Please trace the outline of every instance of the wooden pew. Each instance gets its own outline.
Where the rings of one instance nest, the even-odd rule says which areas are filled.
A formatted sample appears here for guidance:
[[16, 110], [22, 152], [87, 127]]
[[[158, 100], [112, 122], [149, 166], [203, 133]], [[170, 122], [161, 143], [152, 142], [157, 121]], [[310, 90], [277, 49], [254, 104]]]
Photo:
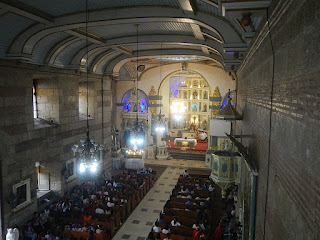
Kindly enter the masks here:
[[[192, 227], [195, 222], [195, 219], [193, 219], [182, 217], [178, 217], [178, 222], [179, 222], [183, 225], [188, 227]], [[168, 224], [169, 226], [171, 222], [174, 218], [174, 216], [172, 216], [162, 215], [164, 214], [160, 215], [160, 218], [163, 218]]]
[[[175, 240], [185, 240], [185, 236], [182, 235], [172, 234], [170, 235], [170, 239]], [[166, 234], [160, 233], [160, 235], [161, 239], [165, 239], [166, 238]], [[187, 240], [194, 240], [193, 237], [189, 236], [191, 237], [187, 237]], [[154, 237], [156, 237], [157, 233], [153, 232], [155, 233], [153, 233]]]
[[[72, 236], [77, 239], [87, 239], [89, 235], [89, 232], [80, 232], [68, 230], [64, 230], [63, 233], [64, 236]], [[103, 233], [99, 234], [94, 233], [94, 237], [95, 236], [97, 240], [102, 240], [106, 239], [105, 235]]]
[[115, 229], [114, 222], [112, 221], [106, 222], [90, 220], [91, 221], [86, 221], [82, 219], [65, 218], [64, 220], [66, 224], [72, 223], [76, 223], [84, 225], [86, 223], [90, 225], [91, 224], [98, 225], [102, 226], [103, 230], [109, 232], [110, 232], [110, 236], [113, 237], [115, 233]]

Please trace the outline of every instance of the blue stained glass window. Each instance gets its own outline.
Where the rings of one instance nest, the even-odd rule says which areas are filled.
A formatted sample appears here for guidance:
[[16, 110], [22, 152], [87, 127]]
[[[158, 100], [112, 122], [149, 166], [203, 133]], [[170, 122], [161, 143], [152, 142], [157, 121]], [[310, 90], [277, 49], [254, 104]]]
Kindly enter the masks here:
[[139, 100], [139, 104], [138, 102], [139, 108], [139, 110], [137, 108], [137, 104], [136, 100], [134, 101], [132, 101], [132, 99], [136, 99], [135, 96], [135, 92], [133, 92], [133, 88], [132, 90], [130, 90], [124, 94], [122, 102], [123, 106], [122, 108], [122, 112], [135, 112], [139, 111], [140, 113], [147, 113], [148, 111], [148, 99], [146, 95], [143, 91], [139, 90], [138, 89]]

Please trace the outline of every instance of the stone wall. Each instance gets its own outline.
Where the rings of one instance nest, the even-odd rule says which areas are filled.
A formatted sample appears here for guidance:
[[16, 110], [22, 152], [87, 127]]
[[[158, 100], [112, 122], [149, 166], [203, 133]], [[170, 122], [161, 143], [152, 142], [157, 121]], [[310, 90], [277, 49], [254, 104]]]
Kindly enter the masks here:
[[272, 1], [269, 13], [270, 18], [271, 38], [273, 45], [273, 52], [267, 24], [262, 24], [262, 28], [253, 43], [241, 67], [237, 72], [238, 78], [238, 110], [243, 113], [243, 121], [235, 123], [235, 134], [253, 135], [253, 138], [242, 139], [243, 144], [249, 149], [249, 153], [256, 163], [259, 171], [257, 201], [255, 239], [320, 239], [320, 217], [319, 206], [320, 200], [319, 182], [320, 170], [319, 164], [320, 136], [320, 53], [319, 44], [320, 34], [319, 30], [320, 20], [320, 1], [315, 0], [305, 1], [296, 0], [288, 1]]
[[[50, 171], [50, 189], [62, 194], [78, 181], [78, 177], [72, 181], [66, 181], [62, 173], [66, 161], [74, 157], [71, 147], [75, 144], [80, 144], [80, 139], [86, 136], [86, 120], [79, 118], [79, 83], [86, 81], [86, 74], [71, 70], [65, 70], [6, 61], [0, 61], [0, 110], [1, 114], [0, 129], [1, 135], [0, 150], [2, 169], [3, 202], [5, 223], [6, 227], [13, 224], [19, 224], [32, 217], [32, 213], [37, 210], [37, 196], [36, 192], [37, 186], [37, 175], [35, 171], [35, 163], [38, 162]], [[90, 107], [95, 108], [89, 111], [94, 114], [89, 122], [90, 130], [90, 137], [95, 138], [98, 143], [104, 143], [106, 147], [110, 148], [111, 110], [112, 91], [110, 78], [89, 74], [90, 86]], [[32, 203], [15, 212], [11, 211], [9, 201], [9, 193], [13, 185], [30, 177], [31, 182], [31, 193]], [[34, 79], [38, 81], [39, 109], [43, 114], [38, 116], [48, 121], [36, 121], [33, 117], [32, 90]], [[110, 154], [106, 154], [104, 166], [106, 171], [111, 171], [111, 163]], [[104, 95], [102, 104], [102, 80], [104, 84]], [[102, 125], [102, 111], [104, 120]], [[104, 142], [101, 136], [104, 135]]]

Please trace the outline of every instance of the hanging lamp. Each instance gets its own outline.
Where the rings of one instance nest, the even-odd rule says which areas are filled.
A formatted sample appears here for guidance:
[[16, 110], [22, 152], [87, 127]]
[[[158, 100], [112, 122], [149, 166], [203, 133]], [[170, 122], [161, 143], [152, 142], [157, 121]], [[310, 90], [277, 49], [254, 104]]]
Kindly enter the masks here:
[[[165, 115], [162, 115], [161, 111], [162, 109], [162, 99], [160, 99], [160, 111], [158, 115], [156, 116], [155, 123], [155, 130], [157, 133], [164, 134], [166, 131], [166, 124]], [[162, 80], [162, 43], [161, 46], [160, 55], [161, 55], [159, 63], [160, 67], [160, 83]]]
[[104, 144], [97, 144], [93, 138], [90, 138], [89, 119], [89, 78], [88, 73], [89, 75], [88, 52], [88, 22], [89, 18], [88, 9], [88, 0], [86, 0], [86, 86], [87, 90], [86, 95], [86, 103], [87, 101], [86, 110], [87, 117], [86, 122], [86, 137], [80, 140], [80, 145], [76, 144], [72, 147], [72, 151], [74, 152], [77, 157], [77, 159], [80, 163], [79, 164], [79, 172], [82, 173], [89, 171], [92, 173], [96, 173], [98, 169], [99, 165], [102, 160], [102, 154], [101, 154], [104, 149]]
[[242, 120], [242, 117], [232, 105], [231, 102], [232, 98], [230, 96], [230, 88], [229, 90], [227, 99], [228, 101], [227, 105], [226, 105], [221, 109], [220, 110], [216, 116], [215, 119], [220, 120], [233, 121], [238, 120]]
[[131, 124], [129, 128], [131, 136], [130, 137], [130, 142], [133, 146], [135, 152], [137, 148], [142, 147], [144, 143], [144, 133], [146, 130], [146, 125], [143, 121], [139, 121], [139, 110], [140, 112], [139, 105], [139, 96], [138, 83], [139, 71], [143, 70], [143, 65], [139, 66], [139, 24], [136, 24], [137, 32], [137, 43], [136, 68], [136, 77], [134, 91], [133, 89], [136, 99], [136, 109], [137, 109], [135, 121]]

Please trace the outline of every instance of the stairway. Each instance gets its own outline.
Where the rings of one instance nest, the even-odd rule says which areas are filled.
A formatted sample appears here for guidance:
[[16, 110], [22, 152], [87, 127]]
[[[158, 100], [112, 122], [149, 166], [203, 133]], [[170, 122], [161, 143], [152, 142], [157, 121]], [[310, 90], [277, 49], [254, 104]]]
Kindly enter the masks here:
[[186, 152], [178, 150], [170, 150], [169, 152], [172, 158], [177, 159], [193, 160], [200, 161], [205, 161], [205, 152]]

